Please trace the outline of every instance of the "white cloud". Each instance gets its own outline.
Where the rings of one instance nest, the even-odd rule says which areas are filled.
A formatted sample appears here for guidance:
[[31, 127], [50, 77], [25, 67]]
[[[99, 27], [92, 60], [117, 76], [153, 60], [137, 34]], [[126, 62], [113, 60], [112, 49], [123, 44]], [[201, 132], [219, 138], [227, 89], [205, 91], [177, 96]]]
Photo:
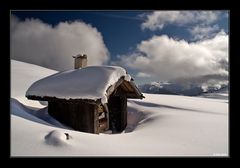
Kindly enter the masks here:
[[161, 30], [163, 27], [169, 24], [173, 24], [178, 26], [182, 26], [188, 24], [193, 24], [200, 23], [209, 24], [213, 23], [217, 20], [220, 13], [221, 12], [215, 11], [154, 11], [154, 12], [147, 14], [142, 15], [143, 18], [145, 18], [145, 21], [141, 24], [142, 29], [149, 29], [153, 31], [159, 29]]
[[211, 38], [216, 35], [219, 31], [219, 29], [220, 29], [218, 25], [209, 26], [207, 25], [197, 25], [193, 27], [189, 29], [189, 30], [191, 34], [194, 38], [192, 39], [196, 40], [203, 39]]
[[155, 36], [148, 40], [143, 41], [139, 44], [138, 44], [136, 52], [131, 54], [120, 57], [120, 64], [127, 66], [135, 70], [139, 71], [138, 77], [143, 76], [139, 74], [151, 74], [152, 78], [156, 80], [168, 80], [178, 78], [183, 78], [194, 77], [204, 75], [216, 74], [227, 75], [228, 73], [228, 35], [223, 32], [221, 32], [211, 39], [199, 41], [190, 43], [184, 40], [175, 40], [165, 35], [159, 36]]
[[146, 73], [140, 72], [138, 74], [137, 72], [137, 77], [151, 77], [151, 75]]
[[74, 60], [71, 56], [84, 53], [88, 55], [88, 64], [93, 65], [100, 65], [107, 62], [109, 58], [109, 53], [104, 43], [103, 38], [100, 32], [95, 28], [90, 25], [80, 21], [68, 22], [61, 22], [54, 27], [48, 24], [44, 23], [38, 19], [26, 19], [25, 21], [21, 21], [13, 15], [11, 17], [11, 58], [51, 68], [57, 70], [61, 70], [72, 69]]

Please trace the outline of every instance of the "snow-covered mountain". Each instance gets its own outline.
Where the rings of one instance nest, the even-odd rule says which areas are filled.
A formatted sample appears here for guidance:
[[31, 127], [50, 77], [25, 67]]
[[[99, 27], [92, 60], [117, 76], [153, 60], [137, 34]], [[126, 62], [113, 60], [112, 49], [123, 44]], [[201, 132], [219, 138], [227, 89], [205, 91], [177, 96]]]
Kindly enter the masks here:
[[17, 61], [11, 60], [11, 146], [11, 156], [103, 156], [215, 156], [228, 156], [228, 99], [219, 99], [173, 95], [155, 94], [143, 94], [146, 98], [142, 100], [128, 99], [128, 114], [127, 127], [122, 133], [118, 134], [101, 133], [99, 135], [75, 131], [65, 126], [57, 121], [48, 114], [48, 109], [37, 101], [32, 101], [25, 98], [25, 94], [27, 89], [34, 81], [57, 72], [45, 68]]
[[139, 87], [141, 91], [146, 93], [161, 94], [171, 94], [178, 95], [195, 96], [199, 96], [208, 93], [219, 93], [223, 91], [228, 91], [228, 76], [210, 75], [200, 77], [196, 78], [182, 79], [176, 79], [171, 81], [165, 82], [152, 82], [148, 84], [144, 84], [139, 86]]
[[40, 79], [53, 74], [56, 73], [57, 73], [57, 71], [49, 69], [39, 66], [32, 64], [21, 62], [22, 61], [11, 60], [11, 97], [15, 98], [23, 104], [38, 107], [45, 107], [37, 101], [28, 100], [25, 96], [27, 90], [31, 85], [31, 84]]

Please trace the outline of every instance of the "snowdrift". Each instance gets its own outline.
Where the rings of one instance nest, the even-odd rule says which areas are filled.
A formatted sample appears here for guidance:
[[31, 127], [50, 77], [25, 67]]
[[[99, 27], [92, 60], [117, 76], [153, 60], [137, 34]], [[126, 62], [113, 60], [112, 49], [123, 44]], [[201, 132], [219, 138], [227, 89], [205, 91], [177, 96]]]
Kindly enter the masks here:
[[26, 100], [25, 95], [26, 91], [29, 86], [36, 81], [58, 72], [30, 64], [12, 60], [11, 65], [11, 156], [103, 156], [216, 156], [228, 156], [228, 97], [221, 99], [194, 97], [171, 95], [145, 94], [145, 100], [128, 100], [128, 124], [124, 132], [119, 134], [103, 133], [98, 135], [75, 131], [63, 125], [47, 114], [47, 107], [36, 101]]

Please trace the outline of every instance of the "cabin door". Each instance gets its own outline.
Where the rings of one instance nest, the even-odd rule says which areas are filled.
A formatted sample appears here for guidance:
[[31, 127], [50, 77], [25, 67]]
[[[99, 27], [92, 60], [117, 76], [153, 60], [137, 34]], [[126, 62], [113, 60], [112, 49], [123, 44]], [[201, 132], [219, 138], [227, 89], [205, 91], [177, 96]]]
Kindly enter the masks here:
[[120, 132], [124, 130], [127, 124], [127, 113], [126, 104], [127, 106], [126, 98], [118, 96], [110, 96], [108, 103], [109, 113], [109, 122], [110, 130], [114, 133]]

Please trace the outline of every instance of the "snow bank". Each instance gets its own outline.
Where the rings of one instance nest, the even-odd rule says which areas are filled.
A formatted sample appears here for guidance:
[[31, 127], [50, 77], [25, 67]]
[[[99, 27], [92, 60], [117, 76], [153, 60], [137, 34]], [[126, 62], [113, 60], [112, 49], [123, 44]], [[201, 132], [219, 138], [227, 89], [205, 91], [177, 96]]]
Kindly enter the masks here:
[[[46, 109], [33, 109], [13, 99], [11, 102], [11, 156], [71, 156], [165, 156], [211, 156], [215, 157], [220, 156], [228, 156], [229, 138], [228, 103], [228, 99], [220, 99], [193, 97], [170, 95], [144, 94], [145, 100], [128, 100], [128, 125], [124, 132], [120, 134], [105, 134], [103, 133], [98, 135], [80, 132], [57, 126], [55, 122], [50, 121], [51, 116], [47, 116]], [[12, 67], [11, 76], [15, 77], [14, 81], [21, 80], [27, 84], [31, 83], [33, 78], [25, 76], [24, 72], [16, 72], [16, 70], [23, 69], [30, 69], [25, 73], [33, 72], [31, 75], [40, 80], [41, 75], [37, 70], [39, 67], [28, 64], [18, 63], [14, 66], [19, 66], [19, 69]], [[21, 89], [28, 88], [22, 85], [13, 84], [15, 93], [25, 93]], [[71, 138], [67, 139], [66, 132]], [[25, 95], [19, 95], [20, 98]]]
[[[130, 100], [128, 103], [128, 124], [125, 133], [117, 134], [102, 134], [98, 135], [85, 133], [66, 129], [58, 128], [37, 122], [33, 120], [11, 115], [12, 126], [11, 127], [11, 155], [14, 156], [214, 156], [219, 155], [224, 156], [228, 156], [228, 104], [221, 100], [217, 99], [195, 98], [183, 96], [165, 95], [157, 95], [145, 94], [146, 98], [142, 101], [136, 100]], [[67, 141], [65, 133], [67, 133], [72, 137]]]
[[43, 124], [48, 124], [48, 122], [46, 122], [33, 115], [30, 114], [35, 110], [32, 110], [28, 108], [23, 105], [18, 101], [15, 99], [11, 98], [10, 104], [11, 106], [10, 105], [11, 114], [16, 115], [14, 116], [18, 116], [22, 118], [23, 118], [36, 122]]
[[121, 77], [125, 77], [129, 81], [131, 77], [127, 75], [126, 70], [120, 67], [114, 66], [90, 66], [81, 69], [65, 71], [53, 75], [40, 80], [34, 83], [27, 91], [26, 95], [33, 95], [42, 97], [46, 96], [53, 97], [68, 99], [72, 98], [81, 99], [89, 99], [94, 100], [101, 99], [102, 103], [107, 103], [106, 92], [109, 87], [117, 82]]
[[45, 107], [37, 101], [29, 100], [25, 97], [25, 94], [27, 90], [31, 85], [34, 82], [40, 79], [53, 74], [57, 72], [57, 71], [52, 70], [35, 65], [18, 61], [14, 60], [11, 60], [11, 97], [16, 99], [22, 103], [23, 103], [26, 105], [28, 105], [36, 107]]

